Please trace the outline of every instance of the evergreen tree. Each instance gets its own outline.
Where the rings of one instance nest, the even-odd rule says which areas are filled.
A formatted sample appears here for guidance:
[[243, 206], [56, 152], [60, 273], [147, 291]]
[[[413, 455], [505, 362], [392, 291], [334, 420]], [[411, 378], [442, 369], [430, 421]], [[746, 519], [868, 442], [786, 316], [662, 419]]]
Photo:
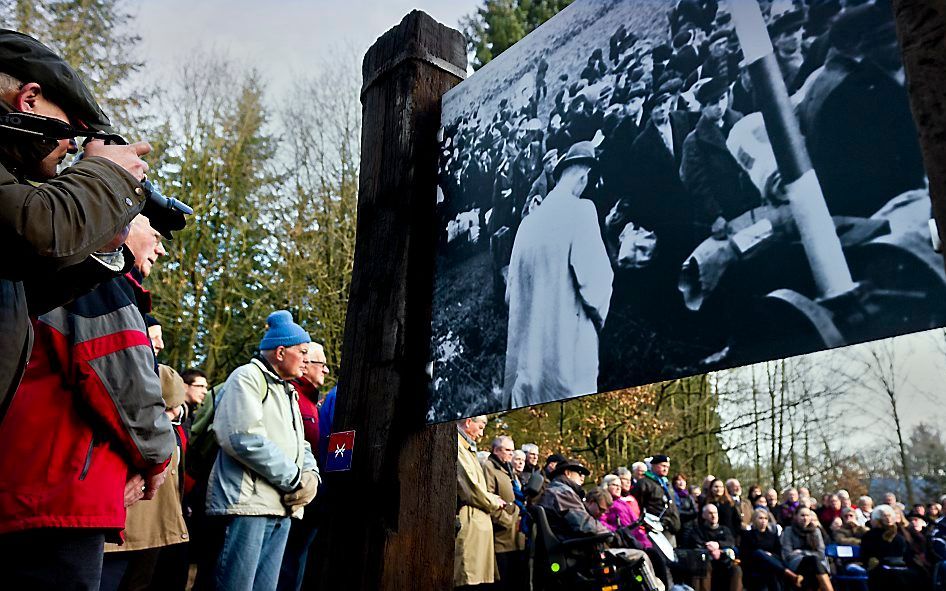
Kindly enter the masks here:
[[571, 3], [572, 0], [484, 0], [483, 6], [461, 20], [460, 26], [467, 40], [468, 50], [473, 56], [473, 68], [478, 69], [500, 54]]
[[144, 65], [136, 56], [136, 49], [142, 38], [132, 30], [133, 16], [126, 8], [123, 0], [0, 0], [0, 25], [31, 35], [50, 47], [78, 71], [115, 127], [124, 134], [142, 125], [141, 108], [154, 93], [149, 89], [134, 87], [131, 83]]

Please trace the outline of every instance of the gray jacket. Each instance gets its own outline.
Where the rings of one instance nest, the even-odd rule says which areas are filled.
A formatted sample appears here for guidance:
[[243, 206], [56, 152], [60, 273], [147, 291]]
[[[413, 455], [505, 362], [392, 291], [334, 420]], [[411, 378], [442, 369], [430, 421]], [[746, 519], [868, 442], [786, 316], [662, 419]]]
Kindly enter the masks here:
[[[207, 501], [207, 515], [288, 516], [290, 511], [282, 504], [282, 496], [298, 487], [303, 471], [313, 471], [318, 479], [319, 472], [309, 444], [305, 439], [297, 392], [289, 383], [281, 379], [260, 359], [255, 358], [231, 373], [217, 395], [213, 429], [220, 448], [209, 478]], [[290, 516], [302, 518], [302, 507]]]

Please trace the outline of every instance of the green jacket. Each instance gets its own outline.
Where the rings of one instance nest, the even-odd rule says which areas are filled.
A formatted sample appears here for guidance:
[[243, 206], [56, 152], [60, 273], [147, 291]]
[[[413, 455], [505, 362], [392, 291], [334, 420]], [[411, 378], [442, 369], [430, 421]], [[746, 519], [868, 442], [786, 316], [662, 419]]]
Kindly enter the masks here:
[[[97, 262], [87, 262], [89, 255], [108, 242], [143, 209], [145, 198], [138, 181], [122, 168], [102, 158], [86, 158], [47, 182], [37, 185], [29, 184], [14, 174], [14, 157], [8, 143], [0, 148], [0, 274], [0, 420], [5, 413], [10, 399], [17, 388], [32, 348], [32, 329], [29, 316], [35, 316], [66, 303], [76, 295], [115, 275]], [[28, 296], [24, 282], [37, 281], [37, 299], [45, 309], [37, 309]], [[97, 272], [76, 272], [80, 265], [98, 268]]]

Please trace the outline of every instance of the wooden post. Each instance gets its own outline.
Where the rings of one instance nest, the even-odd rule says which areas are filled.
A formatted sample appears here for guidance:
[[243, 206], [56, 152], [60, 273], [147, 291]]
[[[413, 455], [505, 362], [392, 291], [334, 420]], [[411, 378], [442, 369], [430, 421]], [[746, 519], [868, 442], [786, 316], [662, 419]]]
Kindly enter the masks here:
[[452, 589], [455, 537], [457, 444], [454, 423], [426, 427], [428, 380], [425, 370], [430, 351], [432, 294], [437, 230], [435, 215], [441, 96], [466, 74], [465, 40], [459, 32], [439, 24], [423, 12], [414, 11], [376, 41], [364, 58], [362, 150], [355, 254], [333, 431], [356, 430], [352, 471], [325, 474], [327, 518], [313, 551], [317, 552], [319, 588], [373, 591]]
[[946, 0], [892, 0], [908, 84], [912, 112], [917, 125], [926, 170], [928, 174], [934, 214], [941, 238], [946, 239]]

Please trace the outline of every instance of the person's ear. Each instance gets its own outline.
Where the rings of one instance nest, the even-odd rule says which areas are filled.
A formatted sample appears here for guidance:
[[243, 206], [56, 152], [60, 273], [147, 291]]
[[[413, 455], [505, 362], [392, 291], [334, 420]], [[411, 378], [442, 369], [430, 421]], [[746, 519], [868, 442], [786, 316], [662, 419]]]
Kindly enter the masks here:
[[285, 347], [283, 346], [278, 346], [275, 352], [276, 359], [279, 361], [283, 361], [285, 356], [284, 351], [285, 353]]
[[23, 112], [34, 112], [37, 102], [42, 95], [42, 91], [40, 85], [34, 82], [30, 82], [23, 85], [14, 97], [12, 106], [17, 110]]

